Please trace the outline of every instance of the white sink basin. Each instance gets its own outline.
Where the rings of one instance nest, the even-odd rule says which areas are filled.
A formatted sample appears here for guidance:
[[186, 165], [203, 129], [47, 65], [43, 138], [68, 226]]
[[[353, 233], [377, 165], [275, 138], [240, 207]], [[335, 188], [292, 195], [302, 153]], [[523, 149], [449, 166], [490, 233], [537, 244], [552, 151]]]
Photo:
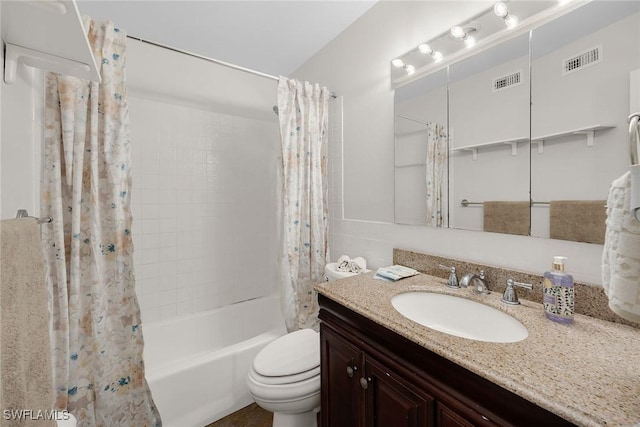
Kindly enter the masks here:
[[481, 341], [503, 343], [523, 341], [529, 334], [525, 326], [516, 319], [498, 309], [467, 299], [449, 295], [425, 292], [410, 292], [397, 295], [392, 298], [392, 305], [402, 315], [413, 321], [441, 332], [460, 337]]

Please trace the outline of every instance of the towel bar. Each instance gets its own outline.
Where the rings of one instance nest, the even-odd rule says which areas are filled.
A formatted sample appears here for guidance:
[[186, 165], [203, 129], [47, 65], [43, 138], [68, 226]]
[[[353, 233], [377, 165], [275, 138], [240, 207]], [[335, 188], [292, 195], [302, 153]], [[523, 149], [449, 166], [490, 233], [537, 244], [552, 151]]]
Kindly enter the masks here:
[[[25, 209], [19, 209], [16, 214], [16, 218], [23, 218], [30, 217], [27, 210]], [[41, 218], [31, 217], [36, 219], [38, 224], [50, 223], [54, 220], [52, 219], [54, 218], [50, 217]]]
[[[461, 206], [466, 207], [472, 205], [482, 205], [485, 203], [481, 202], [471, 202], [466, 199], [462, 199], [460, 203]], [[530, 204], [533, 205], [549, 205], [549, 202], [539, 202], [531, 201]]]
[[630, 150], [631, 164], [635, 165], [639, 164], [638, 153], [638, 146], [640, 143], [640, 112], [637, 112], [628, 116], [629, 126]]

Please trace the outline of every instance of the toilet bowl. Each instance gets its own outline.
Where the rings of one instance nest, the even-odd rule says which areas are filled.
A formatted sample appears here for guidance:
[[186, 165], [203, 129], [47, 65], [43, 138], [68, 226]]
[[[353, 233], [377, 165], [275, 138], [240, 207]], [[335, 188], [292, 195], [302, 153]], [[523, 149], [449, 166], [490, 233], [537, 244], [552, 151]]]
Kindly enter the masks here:
[[285, 335], [273, 341], [262, 349], [255, 358], [250, 368], [247, 378], [247, 384], [251, 395], [259, 406], [274, 413], [273, 427], [317, 427], [317, 415], [320, 405], [320, 349], [319, 334], [312, 329], [303, 329]]

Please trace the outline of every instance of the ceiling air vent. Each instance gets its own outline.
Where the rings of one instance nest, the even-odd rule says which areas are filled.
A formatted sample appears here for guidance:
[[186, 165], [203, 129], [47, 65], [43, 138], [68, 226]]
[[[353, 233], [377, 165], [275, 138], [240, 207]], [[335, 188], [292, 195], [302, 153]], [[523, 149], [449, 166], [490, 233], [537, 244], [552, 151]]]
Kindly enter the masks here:
[[504, 76], [494, 79], [492, 85], [492, 91], [494, 92], [518, 85], [522, 83], [522, 70], [517, 71]]
[[575, 71], [583, 69], [587, 67], [595, 64], [601, 61], [602, 57], [602, 46], [600, 45], [586, 51], [570, 57], [563, 60], [562, 65], [563, 69], [561, 74], [566, 75]]

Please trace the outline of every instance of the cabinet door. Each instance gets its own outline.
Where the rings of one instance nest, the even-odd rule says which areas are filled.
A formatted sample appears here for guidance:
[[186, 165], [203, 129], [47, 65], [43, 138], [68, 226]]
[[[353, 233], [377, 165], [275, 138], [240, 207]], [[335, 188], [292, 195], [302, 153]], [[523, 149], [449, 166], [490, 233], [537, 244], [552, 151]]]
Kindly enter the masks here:
[[327, 325], [321, 324], [321, 412], [322, 427], [355, 427], [362, 426], [361, 422], [363, 415], [363, 392], [359, 380], [362, 375], [360, 371], [361, 363], [361, 350], [334, 333]]
[[[450, 404], [445, 405], [440, 401], [436, 401], [436, 421], [435, 425], [439, 427], [496, 427], [500, 425], [505, 425], [505, 422], [495, 422], [485, 415], [476, 411], [481, 408], [476, 405], [476, 410], [460, 401]], [[538, 425], [549, 425], [543, 422]]]
[[436, 417], [436, 425], [439, 427], [474, 427], [474, 424], [468, 421], [450, 409], [438, 402], [437, 406]]
[[415, 388], [405, 379], [400, 377], [382, 364], [365, 355], [365, 375], [361, 380], [361, 386], [366, 388], [365, 408], [366, 426], [385, 427], [424, 427], [433, 425], [433, 398]]

